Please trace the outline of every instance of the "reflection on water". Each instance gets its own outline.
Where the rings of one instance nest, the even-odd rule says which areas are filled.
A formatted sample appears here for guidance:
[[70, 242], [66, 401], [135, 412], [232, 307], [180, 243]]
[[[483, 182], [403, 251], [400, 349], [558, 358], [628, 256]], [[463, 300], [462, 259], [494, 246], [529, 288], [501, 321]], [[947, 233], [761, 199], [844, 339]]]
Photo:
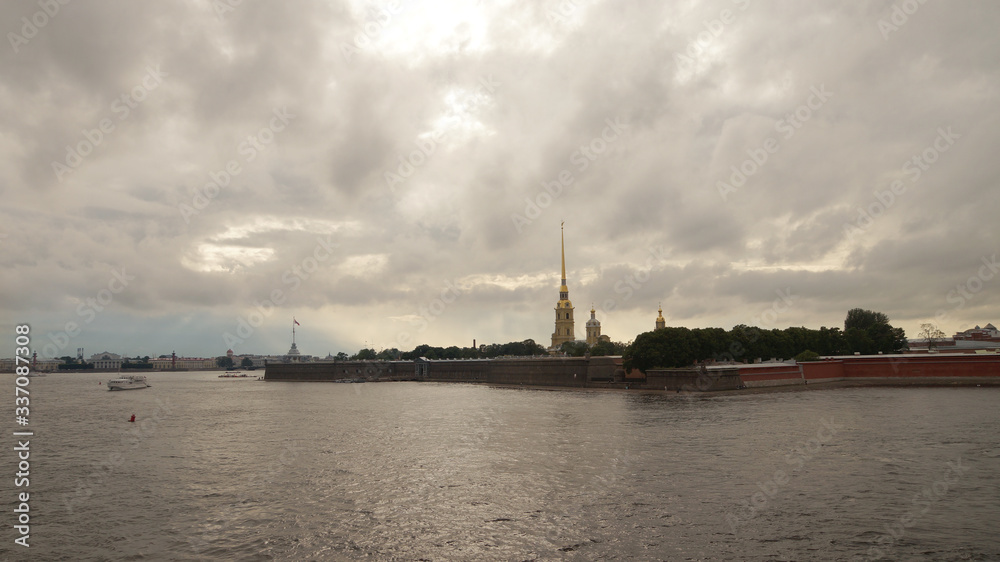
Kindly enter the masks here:
[[431, 383], [327, 384], [218, 379], [215, 373], [153, 374], [150, 389], [110, 394], [97, 384], [102, 375], [56, 375], [32, 381], [32, 532], [30, 553], [8, 541], [0, 547], [2, 559], [132, 560], [487, 559], [847, 560], [882, 555], [887, 559], [997, 559], [1000, 541], [996, 536], [1000, 498], [999, 390], [993, 389], [851, 389], [701, 398], [598, 391], [545, 391]]

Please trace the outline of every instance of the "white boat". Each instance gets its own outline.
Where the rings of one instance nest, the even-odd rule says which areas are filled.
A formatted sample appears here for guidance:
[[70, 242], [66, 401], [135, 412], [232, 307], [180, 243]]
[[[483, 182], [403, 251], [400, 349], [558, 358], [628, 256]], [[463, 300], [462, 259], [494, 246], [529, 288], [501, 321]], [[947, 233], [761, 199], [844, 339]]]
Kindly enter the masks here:
[[107, 386], [109, 391], [118, 390], [125, 390], [146, 388], [150, 386], [147, 381], [145, 376], [139, 375], [124, 375], [108, 381]]

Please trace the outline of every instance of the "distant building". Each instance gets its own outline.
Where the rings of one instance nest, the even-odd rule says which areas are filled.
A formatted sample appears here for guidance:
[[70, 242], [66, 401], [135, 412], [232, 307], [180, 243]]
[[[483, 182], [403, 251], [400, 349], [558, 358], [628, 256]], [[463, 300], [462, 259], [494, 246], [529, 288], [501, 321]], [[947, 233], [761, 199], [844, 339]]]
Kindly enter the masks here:
[[94, 369], [101, 370], [116, 370], [120, 368], [122, 364], [122, 358], [120, 355], [105, 351], [91, 356], [87, 362], [94, 364]]
[[165, 357], [165, 358], [150, 359], [154, 369], [168, 371], [175, 368], [178, 370], [210, 370], [218, 368], [215, 358]]
[[976, 327], [962, 332], [956, 333], [953, 339], [957, 341], [965, 340], [982, 341], [991, 341], [1000, 342], [1000, 331], [989, 322], [985, 327], [975, 326]]
[[[38, 358], [36, 359], [29, 359], [28, 365], [31, 372], [49, 372], [57, 370], [62, 360]], [[0, 372], [16, 372], [16, 367], [26, 365], [22, 359], [20, 362], [15, 358], [6, 358], [0, 359]]]
[[660, 329], [665, 328], [665, 320], [662, 314], [662, 306], [660, 306], [658, 310], [658, 316], [655, 322], [655, 329]]
[[953, 353], [995, 353], [1000, 351], [1000, 332], [990, 323], [983, 327], [978, 326], [958, 333], [951, 337], [937, 338], [930, 341], [923, 339], [911, 339], [907, 341], [911, 352], [924, 353], [933, 351]]

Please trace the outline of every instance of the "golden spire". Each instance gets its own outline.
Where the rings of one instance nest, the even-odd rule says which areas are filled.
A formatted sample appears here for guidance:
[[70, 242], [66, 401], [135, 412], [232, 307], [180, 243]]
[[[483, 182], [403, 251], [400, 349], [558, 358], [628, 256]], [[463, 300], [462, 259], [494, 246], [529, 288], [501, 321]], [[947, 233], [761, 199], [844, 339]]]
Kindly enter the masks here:
[[564, 232], [564, 220], [561, 224], [561, 237], [562, 259], [562, 274], [561, 278], [562, 282], [562, 290], [567, 292], [567, 281], [565, 261], [565, 255]]

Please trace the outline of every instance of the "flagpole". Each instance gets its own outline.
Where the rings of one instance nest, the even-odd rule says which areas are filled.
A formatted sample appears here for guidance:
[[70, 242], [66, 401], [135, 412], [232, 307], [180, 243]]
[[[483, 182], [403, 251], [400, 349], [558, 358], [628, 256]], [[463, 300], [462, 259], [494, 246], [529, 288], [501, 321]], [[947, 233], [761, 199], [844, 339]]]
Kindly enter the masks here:
[[293, 335], [293, 347], [295, 343], [295, 320], [293, 316], [292, 337]]

